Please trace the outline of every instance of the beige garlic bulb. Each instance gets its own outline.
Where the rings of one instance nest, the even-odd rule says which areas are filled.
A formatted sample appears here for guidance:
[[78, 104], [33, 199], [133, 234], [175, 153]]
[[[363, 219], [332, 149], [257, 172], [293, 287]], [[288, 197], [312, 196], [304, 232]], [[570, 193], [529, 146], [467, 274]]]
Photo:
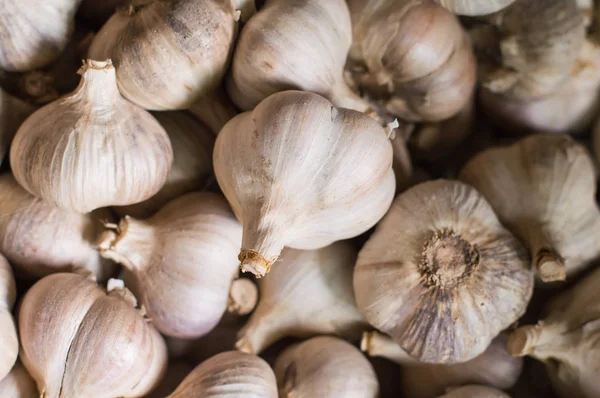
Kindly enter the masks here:
[[16, 299], [16, 287], [12, 269], [4, 256], [0, 255], [0, 326], [0, 364], [0, 381], [10, 372], [17, 358], [19, 347], [19, 343], [14, 320], [11, 313], [14, 304]]
[[262, 101], [254, 110], [237, 116], [224, 127], [217, 138], [213, 157], [216, 176], [222, 190], [244, 228], [243, 240], [239, 257], [242, 269], [263, 277], [278, 257], [284, 246], [305, 250], [322, 248], [336, 241], [356, 236], [372, 227], [386, 212], [393, 198], [395, 185], [392, 163], [392, 149], [385, 131], [374, 119], [355, 111], [333, 107], [328, 100], [313, 93], [292, 91], [275, 94]]
[[186, 109], [202, 96], [208, 94], [219, 86], [227, 67], [235, 38], [239, 13], [234, 9], [230, 0], [209, 0], [205, 1], [187, 0], [132, 0], [130, 6], [118, 10], [106, 23], [95, 38], [89, 50], [89, 57], [93, 59], [113, 59], [117, 72], [118, 87], [123, 96], [135, 104], [149, 110], [171, 110]]
[[170, 336], [186, 338], [199, 337], [207, 333], [216, 325], [226, 309], [231, 282], [237, 273], [239, 263], [236, 256], [241, 240], [242, 229], [225, 200], [221, 196], [210, 193], [189, 193], [170, 202], [150, 219], [142, 220], [126, 217], [121, 220], [116, 230], [108, 230], [99, 238], [98, 249], [103, 256], [121, 264], [134, 275], [138, 296], [153, 323], [159, 331]]
[[515, 2], [515, 0], [435, 0], [435, 2], [455, 13], [460, 15], [473, 16], [492, 14], [505, 8]]
[[159, 382], [166, 368], [167, 362], [166, 346], [161, 336], [147, 321], [137, 306], [135, 298], [118, 280], [109, 280], [107, 291], [98, 286], [93, 279], [80, 274], [68, 274], [62, 273], [48, 276], [37, 282], [25, 295], [19, 313], [19, 333], [22, 346], [21, 360], [36, 382], [41, 395], [45, 398], [72, 397], [93, 397], [97, 398], [136, 397], [146, 394]]
[[487, 386], [477, 385], [471, 385], [450, 389], [444, 394], [439, 396], [439, 398], [511, 398], [509, 395], [501, 391]]
[[291, 346], [278, 356], [274, 367], [278, 385], [280, 398], [309, 397], [332, 398], [336, 397], [355, 398], [375, 398], [379, 396], [379, 384], [375, 373], [369, 361], [362, 355], [358, 349], [343, 340], [332, 337], [315, 337], [304, 342]]
[[82, 76], [80, 84], [74, 92], [53, 102], [37, 111], [23, 123], [16, 135], [11, 148], [11, 167], [17, 181], [28, 191], [56, 207], [84, 213], [103, 207], [136, 203], [148, 199], [160, 190], [167, 180], [173, 159], [171, 144], [165, 131], [149, 113], [123, 99], [117, 89], [115, 71], [110, 60], [105, 62], [86, 60], [80, 72]]
[[277, 385], [273, 371], [264, 360], [256, 356], [235, 351], [228, 351], [216, 355], [205, 361], [194, 369], [168, 398], [235, 398], [239, 397], [250, 398], [277, 398]]
[[353, 29], [353, 42], [349, 55], [347, 69], [353, 81], [378, 109], [408, 121], [439, 121], [450, 118], [463, 109], [471, 97], [475, 82], [475, 59], [469, 38], [454, 15], [433, 2], [417, 0], [349, 0], [348, 4], [351, 12]]
[[165, 185], [152, 197], [142, 202], [127, 206], [115, 207], [114, 210], [121, 216], [127, 215], [138, 218], [147, 218], [154, 214], [168, 202], [188, 192], [202, 189], [213, 175], [212, 158], [212, 152], [214, 145], [214, 134], [201, 122], [188, 112], [179, 111], [177, 112], [157, 112], [153, 114], [168, 134], [172, 147], [174, 160]]
[[352, 271], [356, 258], [356, 252], [348, 242], [337, 242], [322, 249], [309, 251], [284, 249], [276, 265], [267, 277], [259, 281], [260, 299], [258, 306], [243, 329], [239, 332], [236, 347], [242, 351], [258, 354], [273, 343], [287, 336], [308, 337], [320, 334], [340, 335], [347, 338], [357, 338], [366, 326], [366, 322], [356, 307], [352, 286]]
[[0, 89], [0, 116], [2, 123], [0, 126], [0, 164], [2, 164], [4, 157], [8, 151], [11, 142], [19, 127], [28, 116], [35, 111], [35, 107], [11, 95], [1, 88]]
[[564, 280], [566, 276], [579, 271], [600, 255], [600, 211], [595, 201], [596, 181], [594, 165], [586, 149], [568, 136], [541, 135], [524, 138], [511, 146], [486, 150], [474, 157], [461, 171], [460, 179], [476, 188], [491, 204], [501, 221], [528, 245], [535, 268], [542, 281]]
[[81, 0], [0, 0], [0, 35], [3, 39], [0, 43], [0, 68], [9, 71], [26, 71], [47, 65], [58, 57], [66, 45], [73, 30], [74, 15]]
[[189, 108], [189, 112], [190, 112], [210, 128], [213, 133], [217, 135], [226, 123], [234, 117], [238, 113], [228, 96], [222, 88], [218, 88], [217, 90], [207, 95], [202, 97]]
[[529, 267], [527, 254], [521, 243], [502, 226], [487, 201], [475, 189], [458, 181], [438, 180], [420, 184], [398, 195], [389, 211], [360, 252], [354, 274], [354, 288], [359, 310], [373, 326], [386, 333], [410, 355], [422, 362], [451, 364], [468, 361], [483, 353], [495, 337], [519, 318], [525, 311], [533, 290], [533, 274]]
[[9, 374], [0, 379], [0, 396], [4, 398], [40, 398], [35, 382], [27, 372], [27, 370], [22, 366], [20, 362], [16, 362]]

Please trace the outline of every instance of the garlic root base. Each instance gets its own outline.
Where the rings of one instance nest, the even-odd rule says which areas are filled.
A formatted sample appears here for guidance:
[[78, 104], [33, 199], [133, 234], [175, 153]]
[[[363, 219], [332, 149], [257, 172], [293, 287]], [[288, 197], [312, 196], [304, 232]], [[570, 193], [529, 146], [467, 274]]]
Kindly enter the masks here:
[[242, 272], [250, 272], [258, 278], [265, 276], [270, 270], [271, 266], [274, 261], [268, 261], [259, 253], [255, 251], [246, 249], [241, 249], [238, 259], [239, 259]]

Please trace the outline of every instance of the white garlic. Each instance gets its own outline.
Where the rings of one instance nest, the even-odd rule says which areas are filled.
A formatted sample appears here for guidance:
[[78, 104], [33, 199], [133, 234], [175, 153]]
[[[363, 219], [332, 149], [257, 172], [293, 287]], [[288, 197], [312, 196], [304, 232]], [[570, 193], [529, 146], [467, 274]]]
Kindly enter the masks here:
[[0, 378], [0, 396], [4, 398], [40, 398], [35, 382], [27, 372], [20, 362], [16, 362], [9, 374], [3, 378]]
[[12, 270], [4, 256], [0, 255], [0, 326], [0, 356], [0, 380], [2, 380], [10, 371], [16, 361], [19, 349], [19, 344], [14, 320], [11, 313], [14, 304], [16, 299], [16, 286]]
[[0, 126], [0, 164], [1, 164], [9, 148], [10, 143], [18, 129], [23, 122], [30, 114], [34, 112], [35, 108], [31, 105], [11, 95], [1, 88], [0, 89], [0, 116], [2, 123]]

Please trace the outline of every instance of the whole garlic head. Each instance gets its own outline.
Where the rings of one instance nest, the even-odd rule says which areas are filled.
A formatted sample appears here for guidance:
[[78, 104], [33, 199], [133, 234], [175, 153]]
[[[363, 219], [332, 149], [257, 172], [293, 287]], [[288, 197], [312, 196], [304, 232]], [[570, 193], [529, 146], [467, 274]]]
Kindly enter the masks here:
[[27, 370], [22, 366], [20, 362], [16, 362], [9, 374], [2, 378], [0, 378], [0, 396], [8, 398], [40, 398], [35, 382], [27, 372]]
[[355, 111], [337, 108], [324, 98], [309, 92], [288, 91], [275, 94], [262, 101], [254, 110], [237, 116], [224, 127], [217, 138], [213, 157], [216, 176], [222, 190], [244, 228], [240, 258], [242, 270], [251, 272], [258, 276], [264, 276], [278, 257], [284, 246], [305, 250], [322, 248], [336, 241], [356, 236], [372, 227], [386, 212], [393, 198], [395, 181], [392, 165], [392, 149], [384, 130], [374, 119]]
[[172, 148], [166, 132], [150, 114], [121, 97], [117, 88], [115, 71], [110, 60], [104, 62], [87, 60], [79, 72], [82, 76], [80, 84], [74, 92], [53, 102], [37, 111], [24, 122], [17, 133], [11, 147], [10, 161], [15, 178], [26, 190], [56, 207], [84, 213], [103, 207], [136, 203], [149, 198], [159, 191], [166, 182], [173, 160]]
[[[0, 382], [10, 372], [17, 358], [19, 347], [19, 343], [14, 320], [11, 313], [14, 304], [16, 299], [16, 286], [12, 270], [5, 257], [0, 254], [0, 326], [0, 356]], [[0, 383], [0, 392], [2, 388]]]
[[437, 3], [448, 9], [456, 14], [470, 16], [487, 15], [501, 10], [507, 7], [517, 0], [433, 0]]
[[530, 269], [526, 250], [499, 222], [491, 207], [475, 189], [458, 181], [437, 180], [420, 184], [399, 195], [386, 215], [360, 252], [354, 274], [354, 289], [359, 309], [371, 324], [386, 333], [410, 355], [422, 362], [451, 364], [468, 361], [481, 354], [498, 334], [518, 319], [525, 311], [533, 290], [533, 274]]

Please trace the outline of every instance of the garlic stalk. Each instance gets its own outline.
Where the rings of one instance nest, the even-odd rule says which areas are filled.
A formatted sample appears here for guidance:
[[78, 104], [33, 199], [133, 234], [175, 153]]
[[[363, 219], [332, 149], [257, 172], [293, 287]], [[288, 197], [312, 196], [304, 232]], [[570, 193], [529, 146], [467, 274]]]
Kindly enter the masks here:
[[456, 14], [470, 16], [476, 16], [490, 14], [501, 10], [511, 5], [516, 0], [436, 0], [434, 1]]
[[20, 362], [16, 362], [9, 374], [0, 379], [0, 396], [7, 398], [40, 398], [35, 382], [27, 372]]
[[1, 164], [13, 138], [18, 129], [23, 122], [30, 114], [34, 112], [35, 108], [31, 105], [9, 94], [0, 87], [0, 119], [2, 120], [2, 124], [0, 124], [0, 164]]
[[4, 256], [0, 255], [0, 325], [3, 325], [0, 329], [0, 382], [10, 372], [17, 358], [19, 346], [15, 324], [11, 311], [16, 299], [16, 286], [12, 270]]
[[533, 274], [530, 269], [526, 250], [499, 222], [491, 207], [475, 189], [458, 181], [437, 180], [420, 184], [399, 195], [386, 215], [359, 254], [354, 274], [354, 289], [359, 309], [371, 325], [386, 333], [410, 355], [424, 363], [451, 364], [468, 361], [483, 353], [495, 337], [519, 318], [525, 311], [533, 290]]
[[38, 110], [23, 123], [16, 135], [11, 148], [11, 166], [16, 180], [28, 191], [54, 206], [73, 211], [87, 213], [95, 209], [109, 206], [133, 204], [147, 199], [159, 191], [166, 182], [173, 159], [171, 144], [165, 131], [149, 113], [123, 99], [117, 90], [115, 71], [110, 60], [104, 62], [87, 60], [79, 72], [82, 76], [79, 87], [71, 94], [61, 98]]
[[264, 276], [278, 257], [284, 246], [304, 250], [319, 249], [339, 240], [356, 236], [372, 227], [386, 212], [393, 198], [395, 185], [392, 163], [392, 149], [384, 130], [375, 120], [358, 112], [334, 107], [329, 101], [313, 93], [292, 91], [271, 95], [251, 111], [237, 116], [224, 127], [217, 138], [213, 157], [216, 176], [220, 186], [244, 228], [243, 240], [239, 257], [243, 271], [249, 271], [258, 276]]
[[369, 361], [353, 346], [343, 340], [332, 337], [315, 337], [304, 342], [293, 345], [280, 354], [276, 361], [274, 369], [281, 398], [306, 397], [332, 398], [336, 397], [355, 398], [375, 398], [379, 396], [379, 384], [375, 373]]
[[321, 249], [308, 251], [284, 249], [276, 265], [267, 278], [259, 280], [260, 300], [258, 306], [243, 329], [239, 332], [236, 347], [245, 352], [258, 354], [273, 343], [284, 337], [290, 336], [299, 337], [308, 337], [320, 334], [340, 335], [349, 338], [357, 338], [366, 325], [364, 319], [357, 309], [352, 288], [352, 269], [356, 259], [356, 252], [348, 243], [338, 242]]
[[474, 187], [486, 197], [502, 222], [528, 245], [534, 265], [542, 281], [564, 280], [567, 276], [579, 271], [600, 255], [600, 245], [597, 238], [600, 234], [600, 211], [595, 201], [596, 181], [594, 165], [586, 149], [568, 136], [557, 136], [540, 134], [525, 138], [508, 147], [488, 149], [475, 156], [460, 172], [460, 179]]
[[267, 398], [277, 398], [277, 385], [273, 371], [264, 360], [256, 356], [235, 351], [230, 351], [218, 354], [205, 361], [194, 369], [168, 398], [215, 398], [230, 397]]
[[450, 389], [444, 394], [439, 396], [439, 398], [511, 398], [509, 395], [501, 391], [487, 386], [477, 385], [471, 385]]
[[209, 127], [214, 134], [217, 135], [226, 123], [234, 117], [238, 113], [228, 96], [222, 88], [218, 88], [217, 90], [207, 95], [202, 97], [189, 108], [189, 112], [190, 112]]
[[170, 202], [150, 219], [142, 220], [126, 217], [121, 220], [116, 230], [110, 229], [104, 232], [99, 239], [98, 248], [102, 256], [122, 264], [135, 278], [136, 292], [149, 317], [158, 330], [169, 336], [188, 338], [200, 337], [214, 328], [225, 311], [228, 301], [228, 293], [239, 263], [236, 256], [241, 240], [241, 227], [222, 196], [210, 193], [189, 193]]

